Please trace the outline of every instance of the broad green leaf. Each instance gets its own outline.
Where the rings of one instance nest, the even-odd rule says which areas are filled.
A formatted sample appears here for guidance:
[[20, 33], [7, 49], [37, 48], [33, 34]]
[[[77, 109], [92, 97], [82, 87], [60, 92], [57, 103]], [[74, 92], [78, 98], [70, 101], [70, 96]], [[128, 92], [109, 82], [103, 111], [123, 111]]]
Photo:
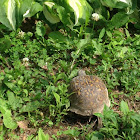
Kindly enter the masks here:
[[16, 92], [18, 88], [15, 84], [16, 83], [12, 83], [14, 82], [8, 80], [8, 78], [5, 78], [4, 80], [4, 84], [10, 89], [14, 92]]
[[64, 134], [71, 136], [77, 137], [77, 135], [78, 137], [80, 133], [81, 132], [76, 129], [69, 129], [65, 131], [64, 130]]
[[98, 137], [93, 135], [91, 139], [92, 140], [99, 140]]
[[15, 30], [16, 29], [16, 25], [15, 12], [16, 5], [15, 4], [15, 0], [1, 0], [0, 3], [0, 22], [10, 29], [11, 30]]
[[60, 73], [59, 75], [58, 73], [56, 80], [54, 82], [55, 84], [58, 80], [62, 79], [65, 80], [67, 77], [65, 73]]
[[90, 58], [89, 61], [91, 65], [95, 65], [96, 61], [97, 63], [96, 59]]
[[[123, 12], [118, 12], [118, 13], [114, 15], [108, 25], [108, 27], [109, 29], [118, 28], [124, 25], [128, 22], [129, 18], [129, 16]], [[119, 22], [118, 23], [118, 21], [119, 21]]]
[[77, 59], [79, 56], [79, 55], [78, 51], [74, 52], [75, 51], [71, 52], [71, 56], [73, 59]]
[[132, 6], [132, 4], [131, 0], [100, 0], [103, 5], [107, 7], [114, 8], [120, 8], [120, 9]]
[[69, 80], [70, 79], [76, 76], [79, 70], [77, 69], [73, 69], [75, 70], [72, 70], [69, 76]]
[[43, 60], [38, 59], [38, 61], [37, 59], [38, 66], [43, 67], [45, 65], [45, 61]]
[[32, 17], [33, 16], [40, 11], [43, 11], [43, 7], [37, 2], [33, 2], [30, 9], [29, 8], [27, 12], [26, 10], [26, 13], [22, 16], [27, 17]]
[[110, 31], [106, 31], [107, 36], [112, 39], [112, 33]]
[[57, 12], [60, 19], [63, 24], [66, 25], [72, 29], [74, 25], [70, 18], [70, 15], [65, 8], [59, 5], [57, 7], [56, 5]]
[[139, 121], [137, 122], [140, 123], [140, 111], [139, 113], [135, 114], [137, 113], [131, 115], [131, 119], [135, 121]]
[[23, 16], [28, 9], [29, 11], [32, 1], [34, 0], [1, 0], [0, 3], [0, 22], [11, 30], [16, 30], [17, 27], [19, 27], [23, 19]]
[[129, 111], [130, 111], [127, 103], [123, 101], [121, 101], [120, 106], [120, 108], [121, 112], [125, 114], [126, 115], [127, 115]]
[[30, 102], [23, 106], [20, 110], [20, 112], [30, 112], [35, 110], [39, 108], [41, 104], [41, 103], [37, 101], [32, 101], [34, 102]]
[[6, 114], [5, 113], [7, 109], [6, 103], [8, 103], [6, 101], [0, 98], [0, 111], [2, 114]]
[[77, 46], [77, 50], [72, 52], [71, 55], [73, 59], [77, 59], [80, 55], [83, 50], [90, 41], [89, 39], [80, 39], [76, 45]]
[[91, 138], [91, 140], [99, 140], [99, 138], [95, 135], [94, 134]]
[[84, 49], [87, 44], [90, 43], [91, 40], [89, 39], [80, 39], [77, 44], [76, 43], [77, 48], [81, 49], [82, 47]]
[[12, 116], [11, 113], [11, 111], [10, 110], [6, 110], [6, 112], [7, 113], [3, 114], [3, 119], [4, 125], [8, 128], [12, 129], [16, 129], [18, 125], [16, 124], [18, 123], [14, 122], [11, 116]]
[[89, 19], [92, 13], [92, 7], [88, 4], [86, 0], [67, 0], [65, 1], [67, 4], [68, 5], [72, 8], [75, 15], [75, 25], [83, 24], [84, 23], [88, 22]]
[[41, 36], [42, 38], [44, 36], [46, 32], [46, 28], [45, 27], [41, 21], [39, 21], [36, 26], [36, 31], [37, 35]]
[[6, 13], [6, 14], [11, 26], [15, 31], [16, 28], [16, 24], [15, 11], [16, 5], [15, 0], [9, 0], [5, 3]]
[[123, 47], [120, 52], [116, 53], [117, 57], [124, 58], [125, 57], [125, 53], [129, 50], [128, 49], [127, 47]]
[[15, 97], [13, 92], [7, 91], [8, 100], [8, 104], [12, 107], [13, 110], [15, 110], [19, 107], [20, 108], [22, 106], [20, 102], [21, 102], [21, 99], [16, 97]]
[[11, 41], [8, 39], [1, 38], [0, 41], [0, 53], [3, 53], [5, 50], [10, 48], [11, 46]]
[[95, 54], [96, 55], [101, 55], [103, 52], [103, 48], [101, 43], [98, 43], [94, 40], [92, 40], [92, 44], [95, 49], [96, 49]]
[[15, 14], [17, 23], [16, 27], [18, 28], [20, 26], [23, 19], [24, 14], [29, 10], [29, 12], [32, 4], [33, 4], [33, 0], [15, 0], [16, 2], [16, 16]]
[[[87, 23], [90, 17], [92, 12], [92, 8], [91, 7], [87, 2], [86, 0], [64, 0], [61, 2], [61, 6], [57, 5], [56, 3], [50, 2], [44, 2], [43, 11], [43, 12], [45, 16], [48, 21], [54, 24], [55, 23], [59, 22], [61, 20], [63, 23], [64, 24], [71, 28], [75, 25], [79, 25], [85, 23]], [[73, 19], [73, 13], [74, 11], [75, 19], [75, 23], [74, 25], [72, 21]], [[56, 11], [53, 10], [56, 9]]]
[[54, 24], [60, 22], [60, 20], [57, 14], [58, 13], [54, 13], [53, 8], [53, 6], [56, 4], [52, 2], [46, 2], [48, 1], [44, 2], [43, 8], [43, 12], [45, 17], [50, 23]]
[[56, 100], [56, 103], [59, 104], [60, 102], [60, 96], [56, 93], [54, 92], [53, 94]]
[[39, 140], [49, 140], [49, 135], [47, 133], [46, 136], [41, 128], [39, 128], [38, 137]]
[[66, 37], [61, 33], [57, 31], [53, 31], [55, 32], [51, 32], [49, 35], [49, 37], [53, 39], [55, 41], [61, 43], [63, 43], [67, 41], [67, 37]]
[[98, 117], [103, 118], [103, 114], [99, 113], [94, 113], [94, 115]]
[[1, 99], [0, 100], [0, 112], [1, 112], [3, 116], [3, 120], [5, 127], [12, 129], [16, 129], [18, 125], [17, 126], [16, 122], [14, 122], [13, 118], [12, 120], [12, 115], [10, 110], [7, 108], [6, 101]]
[[99, 40], [101, 40], [105, 34], [105, 28], [103, 28], [100, 33], [99, 36]]

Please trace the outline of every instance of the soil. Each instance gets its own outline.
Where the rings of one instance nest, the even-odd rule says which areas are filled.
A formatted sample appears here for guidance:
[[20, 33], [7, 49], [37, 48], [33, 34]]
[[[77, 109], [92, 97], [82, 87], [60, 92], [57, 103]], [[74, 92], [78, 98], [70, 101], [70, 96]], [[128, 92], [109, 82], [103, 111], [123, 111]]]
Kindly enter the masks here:
[[[135, 95], [127, 97], [127, 96], [123, 94], [119, 94], [122, 92], [118, 91], [114, 91], [113, 93], [114, 95], [118, 95], [118, 97], [117, 98], [113, 98], [115, 103], [116, 103], [116, 104], [113, 104], [114, 106], [112, 108], [114, 111], [119, 113], [120, 112], [119, 109], [119, 105], [120, 103], [123, 99], [126, 103], [127, 102], [128, 105], [130, 110], [134, 110], [135, 112], [139, 112], [140, 110], [140, 92], [137, 92]], [[117, 105], [115, 105], [117, 104], [119, 104]]]
[[[73, 140], [75, 139], [70, 136], [64, 134], [58, 135], [58, 132], [60, 132], [60, 133], [69, 129], [69, 126], [71, 130], [72, 129], [78, 128], [78, 130], [82, 131], [84, 130], [84, 126], [90, 125], [89, 126], [86, 133], [85, 134], [85, 135], [89, 132], [97, 129], [97, 117], [93, 116], [92, 118], [81, 116], [71, 112], [70, 111], [68, 115], [64, 117], [64, 119], [61, 123], [60, 122], [58, 126], [54, 126], [50, 127], [46, 125], [41, 127], [43, 129], [44, 133], [49, 135], [50, 136], [50, 139], [48, 140], [53, 140], [55, 139], [51, 138], [52, 135], [58, 136], [56, 137], [60, 139], [58, 140]], [[14, 131], [12, 133], [20, 137], [20, 140], [26, 140], [28, 136], [33, 135], [34, 135], [34, 137], [38, 135], [38, 129], [40, 128], [28, 128], [26, 122], [21, 122], [22, 124], [22, 126]], [[81, 137], [80, 136], [80, 140], [84, 140], [85, 138], [85, 136]], [[22, 133], [21, 134], [20, 128], [24, 129], [24, 132]], [[5, 139], [8, 140], [8, 139], [9, 138]]]

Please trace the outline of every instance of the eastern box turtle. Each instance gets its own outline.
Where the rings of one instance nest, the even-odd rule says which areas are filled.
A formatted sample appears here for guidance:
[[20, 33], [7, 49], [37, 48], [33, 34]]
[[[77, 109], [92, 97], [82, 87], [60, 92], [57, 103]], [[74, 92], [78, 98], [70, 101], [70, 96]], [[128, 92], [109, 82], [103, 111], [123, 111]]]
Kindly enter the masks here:
[[91, 75], [86, 75], [85, 71], [81, 70], [80, 70], [77, 77], [73, 78], [70, 84], [70, 91], [74, 93], [70, 96], [71, 107], [70, 105], [70, 111], [83, 116], [91, 116], [95, 114], [93, 113], [102, 113], [104, 106], [105, 103], [109, 108], [110, 104], [110, 101], [108, 95], [108, 91], [105, 85], [101, 79], [99, 77]]

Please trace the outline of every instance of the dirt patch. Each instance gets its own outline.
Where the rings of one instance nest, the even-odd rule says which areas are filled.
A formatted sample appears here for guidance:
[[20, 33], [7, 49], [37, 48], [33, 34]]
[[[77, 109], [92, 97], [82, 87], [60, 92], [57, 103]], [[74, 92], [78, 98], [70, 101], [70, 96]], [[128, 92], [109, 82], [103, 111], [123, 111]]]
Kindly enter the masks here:
[[140, 110], [140, 92], [137, 92], [137, 94], [131, 96], [127, 96], [124, 94], [123, 94], [119, 91], [114, 91], [112, 95], [115, 96], [117, 96], [113, 98], [113, 105], [112, 109], [116, 112], [119, 113], [120, 112], [119, 107], [121, 101], [124, 100], [126, 102], [127, 102], [128, 105], [130, 110], [134, 110], [135, 112], [139, 112]]
[[33, 18], [27, 18], [25, 19], [24, 19], [21, 26], [20, 27], [23, 32], [35, 32], [36, 22], [37, 21]]
[[[79, 140], [84, 140], [86, 135], [87, 134], [91, 131], [96, 130], [97, 128], [97, 117], [84, 117], [70, 112], [69, 115], [65, 116], [63, 121], [56, 126], [49, 127], [47, 124], [43, 126], [41, 126], [37, 128], [29, 128], [28, 125], [29, 122], [25, 121], [22, 121], [18, 122], [19, 127], [11, 132], [10, 131], [10, 135], [6, 134], [8, 135], [4, 138], [7, 140], [8, 140], [12, 139], [10, 137], [11, 134], [19, 137], [19, 140], [27, 140], [27, 137], [33, 135], [35, 138], [38, 134], [39, 128], [41, 128], [46, 135], [47, 133], [50, 137], [50, 139], [48, 140], [54, 140], [54, 137], [56, 137], [60, 140], [74, 140], [76, 139], [72, 137], [74, 136], [69, 136], [72, 135], [68, 131], [68, 134], [64, 134], [63, 132], [68, 130], [72, 130], [80, 132], [83, 134], [84, 132], [84, 135], [79, 137], [79, 136], [77, 137], [81, 139]], [[85, 128], [86, 125], [86, 130]]]

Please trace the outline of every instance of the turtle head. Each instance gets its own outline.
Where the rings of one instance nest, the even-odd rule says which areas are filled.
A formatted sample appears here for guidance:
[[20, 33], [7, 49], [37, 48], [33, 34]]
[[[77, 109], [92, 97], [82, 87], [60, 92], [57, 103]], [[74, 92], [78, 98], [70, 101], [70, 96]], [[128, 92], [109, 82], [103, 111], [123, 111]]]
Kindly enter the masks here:
[[83, 70], [79, 70], [78, 72], [78, 76], [82, 76], [86, 75], [85, 71]]

